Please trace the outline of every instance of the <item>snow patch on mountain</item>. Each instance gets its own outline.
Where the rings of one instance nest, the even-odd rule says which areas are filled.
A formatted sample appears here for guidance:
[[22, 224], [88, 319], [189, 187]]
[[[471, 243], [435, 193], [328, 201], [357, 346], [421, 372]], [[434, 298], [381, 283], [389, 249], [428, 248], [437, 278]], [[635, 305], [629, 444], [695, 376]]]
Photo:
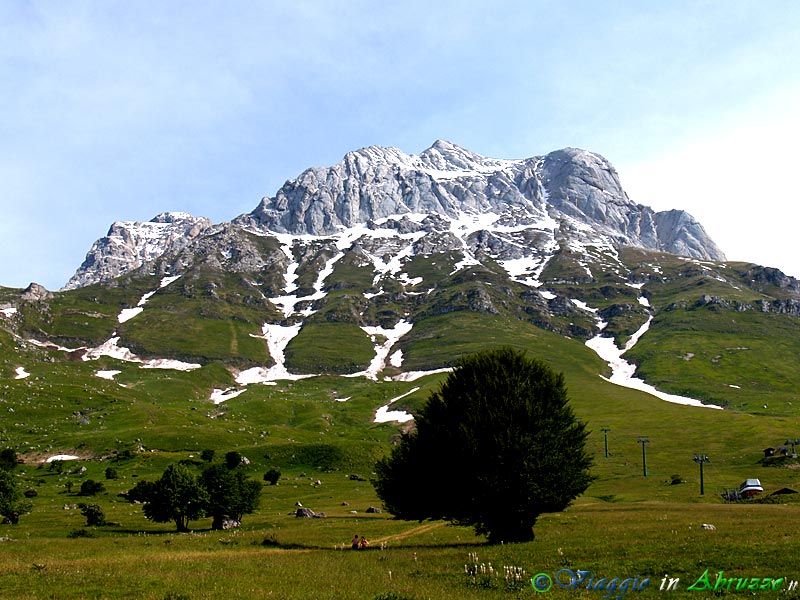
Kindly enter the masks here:
[[664, 393], [658, 390], [653, 386], [634, 376], [636, 365], [631, 364], [622, 357], [624, 353], [631, 349], [648, 330], [652, 320], [652, 315], [629, 339], [622, 349], [618, 348], [611, 337], [596, 336], [586, 342], [586, 346], [592, 349], [606, 362], [612, 370], [612, 376], [608, 378], [602, 377], [607, 381], [625, 387], [642, 391], [665, 401], [684, 405], [708, 408], [721, 409], [721, 407], [715, 405], [705, 404], [698, 400], [682, 396]]
[[116, 375], [120, 374], [123, 371], [117, 370], [100, 370], [95, 372], [95, 376], [104, 379], [109, 380], [114, 382]]
[[408, 371], [389, 378], [393, 381], [412, 382], [424, 377], [442, 373], [448, 373], [454, 370], [450, 367], [442, 368], [425, 371]]
[[160, 359], [160, 358], [144, 360], [136, 355], [129, 349], [125, 347], [119, 346], [120, 337], [115, 335], [98, 347], [88, 349], [81, 358], [84, 361], [98, 360], [101, 356], [107, 356], [118, 360], [140, 364], [140, 368], [161, 369], [167, 369], [185, 371], [190, 371], [202, 367], [197, 363], [191, 363], [170, 359]]
[[404, 423], [414, 419], [413, 415], [404, 411], [393, 411], [388, 408], [395, 402], [414, 393], [420, 389], [420, 387], [415, 387], [407, 392], [391, 399], [384, 405], [377, 409], [374, 421], [376, 423], [382, 423], [393, 422]]
[[[119, 323], [124, 323], [143, 312], [145, 304], [147, 303], [152, 296], [156, 294], [158, 290], [154, 290], [143, 295], [138, 302], [136, 307], [132, 308], [123, 309], [117, 317]], [[166, 277], [162, 278], [158, 289], [161, 289], [180, 278], [180, 274], [176, 276]]]
[[[401, 337], [411, 331], [413, 324], [404, 320], [400, 320], [393, 328], [387, 329], [375, 326], [362, 326], [361, 329], [369, 336], [374, 345], [375, 355], [366, 370], [364, 371], [346, 375], [346, 377], [356, 377], [363, 376], [373, 380], [378, 380], [378, 375], [386, 366], [386, 362], [392, 347], [397, 343]], [[384, 341], [380, 343], [377, 342], [377, 336], [383, 337]]]
[[270, 355], [275, 363], [272, 367], [266, 369], [262, 367], [253, 367], [238, 374], [235, 380], [241, 385], [256, 384], [273, 384], [278, 380], [296, 380], [316, 376], [311, 374], [298, 375], [290, 373], [285, 366], [285, 350], [289, 342], [300, 332], [301, 324], [286, 326], [275, 324], [263, 324], [261, 336], [252, 335], [266, 340]]
[[214, 404], [219, 404], [226, 401], [234, 398], [240, 395], [246, 391], [246, 389], [242, 389], [228, 388], [224, 390], [215, 388], [212, 392], [210, 399]]

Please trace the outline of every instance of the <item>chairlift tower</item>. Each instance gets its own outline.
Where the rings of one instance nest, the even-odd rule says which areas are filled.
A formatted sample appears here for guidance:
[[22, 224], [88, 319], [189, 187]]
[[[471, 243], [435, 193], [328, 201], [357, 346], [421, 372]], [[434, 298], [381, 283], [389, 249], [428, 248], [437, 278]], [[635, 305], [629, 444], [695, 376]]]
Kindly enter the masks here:
[[643, 473], [643, 477], [647, 477], [646, 453], [646, 444], [649, 443], [649, 439], [644, 437], [638, 437], [637, 443], [642, 443], [642, 453]]
[[700, 468], [700, 495], [704, 495], [704, 464], [710, 462], [710, 460], [707, 455], [703, 454], [698, 454], [694, 456], [694, 461], [699, 464]]
[[608, 433], [612, 430], [608, 427], [602, 427], [601, 430], [603, 432], [604, 436], [604, 440], [605, 458], [608, 458], [609, 454], [608, 445]]

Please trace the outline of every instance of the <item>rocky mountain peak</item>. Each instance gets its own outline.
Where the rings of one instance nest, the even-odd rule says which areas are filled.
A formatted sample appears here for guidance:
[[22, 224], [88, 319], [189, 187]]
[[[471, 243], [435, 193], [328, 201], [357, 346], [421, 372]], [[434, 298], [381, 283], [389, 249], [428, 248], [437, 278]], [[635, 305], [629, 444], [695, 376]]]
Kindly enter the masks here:
[[586, 244], [599, 234], [612, 245], [626, 245], [723, 261], [725, 256], [691, 216], [680, 211], [681, 218], [659, 216], [651, 209], [632, 202], [622, 188], [616, 170], [605, 158], [595, 153], [576, 148], [557, 150], [542, 157], [514, 160], [485, 157], [447, 141], [438, 140], [418, 156], [406, 154], [395, 148], [372, 146], [348, 153], [341, 162], [328, 168], [309, 169], [283, 186], [273, 198], [264, 198], [255, 210], [236, 219], [233, 223], [258, 232], [327, 235], [373, 220], [406, 214], [439, 214], [455, 220], [462, 214], [495, 214], [500, 222], [517, 224], [540, 222], [547, 217], [578, 234]]
[[442, 140], [436, 140], [432, 146], [419, 155], [420, 163], [426, 167], [445, 171], [450, 170], [480, 171], [485, 167], [486, 157], [473, 152], [450, 142]]
[[43, 286], [35, 282], [33, 282], [21, 293], [20, 298], [24, 300], [37, 301], [47, 300], [53, 297], [53, 294]]
[[148, 222], [121, 221], [113, 223], [105, 237], [98, 239], [87, 254], [85, 260], [73, 276], [67, 283], [64, 289], [72, 289], [114, 278], [154, 260], [169, 251], [179, 250], [211, 227], [211, 221], [204, 217], [196, 217], [184, 212], [166, 212], [158, 215]]
[[[400, 235], [416, 234], [413, 253], [465, 252], [469, 261], [479, 261], [483, 255], [499, 261], [527, 259], [541, 266], [560, 247], [583, 253], [588, 248], [602, 248], [613, 254], [619, 247], [630, 246], [712, 260], [724, 260], [724, 256], [695, 219], [683, 211], [656, 212], [629, 199], [612, 164], [599, 154], [572, 147], [525, 159], [500, 159], [483, 156], [448, 141], [440, 140], [416, 156], [392, 147], [370, 146], [349, 152], [336, 165], [310, 168], [283, 185], [273, 197], [265, 197], [253, 211], [223, 225], [263, 236], [283, 235], [340, 238], [336, 245], [356, 242], [349, 237], [360, 227], [392, 229]], [[211, 222], [182, 212], [162, 213], [147, 223], [115, 222], [105, 237], [97, 241], [66, 288], [73, 288], [116, 277], [169, 253], [168, 265], [180, 254], [181, 265], [194, 250], [207, 257], [213, 246], [225, 265], [241, 254], [220, 246], [225, 239], [236, 246], [238, 235], [217, 236], [210, 242], [192, 246], [192, 241], [209, 230]], [[249, 250], [240, 266], [260, 263]]]

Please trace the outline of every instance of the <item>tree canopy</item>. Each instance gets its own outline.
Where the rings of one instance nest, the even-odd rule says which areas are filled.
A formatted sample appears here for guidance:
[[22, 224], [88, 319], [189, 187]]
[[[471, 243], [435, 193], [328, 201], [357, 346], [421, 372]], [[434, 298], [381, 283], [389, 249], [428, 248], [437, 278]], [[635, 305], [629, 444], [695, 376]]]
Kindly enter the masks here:
[[14, 470], [17, 466], [18, 462], [18, 458], [16, 452], [11, 448], [4, 448], [0, 450], [0, 469], [8, 471]]
[[14, 524], [18, 523], [20, 515], [30, 510], [30, 503], [24, 501], [16, 483], [15, 476], [9, 471], [4, 469], [0, 469], [0, 521], [7, 518], [7, 522]]
[[205, 515], [209, 496], [196, 477], [186, 466], [179, 464], [174, 464], [169, 466], [156, 482], [140, 481], [126, 494], [130, 501], [139, 501], [144, 503], [143, 511], [147, 519], [157, 522], [165, 522], [174, 521], [178, 531], [188, 531], [188, 525], [190, 521], [199, 519]]
[[249, 479], [241, 468], [230, 469], [221, 464], [210, 465], [197, 477], [185, 464], [172, 464], [165, 470], [160, 479], [154, 482], [140, 481], [126, 494], [127, 500], [142, 502], [145, 517], [156, 522], [175, 521], [178, 531], [187, 531], [189, 522], [208, 515], [213, 517], [212, 529], [220, 529], [226, 517], [241, 521], [243, 515], [254, 512], [258, 506], [262, 487], [260, 482]]
[[224, 517], [230, 517], [240, 522], [243, 515], [254, 512], [258, 506], [262, 487], [260, 482], [249, 479], [243, 470], [237, 468], [232, 470], [221, 464], [211, 466], [204, 470], [200, 477], [200, 483], [208, 494], [209, 499], [206, 508], [206, 512], [213, 517], [212, 529], [221, 529], [221, 523]]
[[374, 484], [387, 509], [400, 518], [419, 520], [430, 518], [470, 525], [493, 542], [533, 540], [533, 527], [540, 514], [561, 511], [587, 488], [592, 479], [589, 470], [591, 458], [585, 450], [586, 426], [576, 419], [568, 403], [567, 391], [563, 375], [550, 369], [546, 364], [509, 347], [470, 355], [459, 360], [453, 371], [415, 417], [416, 430], [404, 435], [388, 457], [378, 462]]

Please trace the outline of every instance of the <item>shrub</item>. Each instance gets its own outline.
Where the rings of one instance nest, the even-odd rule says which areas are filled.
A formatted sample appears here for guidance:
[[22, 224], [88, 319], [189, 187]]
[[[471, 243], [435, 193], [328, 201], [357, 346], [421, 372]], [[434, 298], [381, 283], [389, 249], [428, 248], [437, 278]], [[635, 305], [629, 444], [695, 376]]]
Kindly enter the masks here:
[[239, 452], [235, 451], [231, 451], [225, 454], [225, 463], [228, 469], [234, 469], [242, 464], [242, 456]]
[[108, 480], [118, 479], [118, 473], [116, 469], [112, 467], [107, 467], [105, 471], [105, 478]]
[[264, 481], [268, 482], [272, 485], [276, 485], [281, 476], [281, 472], [275, 468], [269, 470], [265, 473], [263, 477]]
[[87, 526], [101, 526], [106, 524], [105, 514], [99, 505], [92, 504], [81, 503], [77, 505], [80, 510], [82, 515], [87, 519]]
[[94, 538], [95, 536], [93, 533], [82, 528], [83, 529], [77, 529], [70, 532], [67, 537], [70, 538]]
[[215, 452], [215, 450], [211, 449], [204, 449], [201, 453], [201, 459], [206, 462], [212, 462], [214, 458]]
[[11, 448], [5, 448], [0, 451], [0, 469], [10, 471], [16, 468], [18, 463], [18, 458], [15, 451]]
[[36, 490], [32, 489], [28, 488], [30, 489], [26, 489], [23, 493], [26, 498], [31, 498], [35, 497], [39, 494]]
[[105, 487], [103, 483], [98, 481], [95, 481], [91, 479], [87, 479], [81, 483], [80, 496], [92, 496], [105, 491]]
[[267, 547], [276, 547], [280, 546], [280, 542], [277, 539], [276, 535], [273, 533], [267, 533], [263, 539], [260, 545]]

